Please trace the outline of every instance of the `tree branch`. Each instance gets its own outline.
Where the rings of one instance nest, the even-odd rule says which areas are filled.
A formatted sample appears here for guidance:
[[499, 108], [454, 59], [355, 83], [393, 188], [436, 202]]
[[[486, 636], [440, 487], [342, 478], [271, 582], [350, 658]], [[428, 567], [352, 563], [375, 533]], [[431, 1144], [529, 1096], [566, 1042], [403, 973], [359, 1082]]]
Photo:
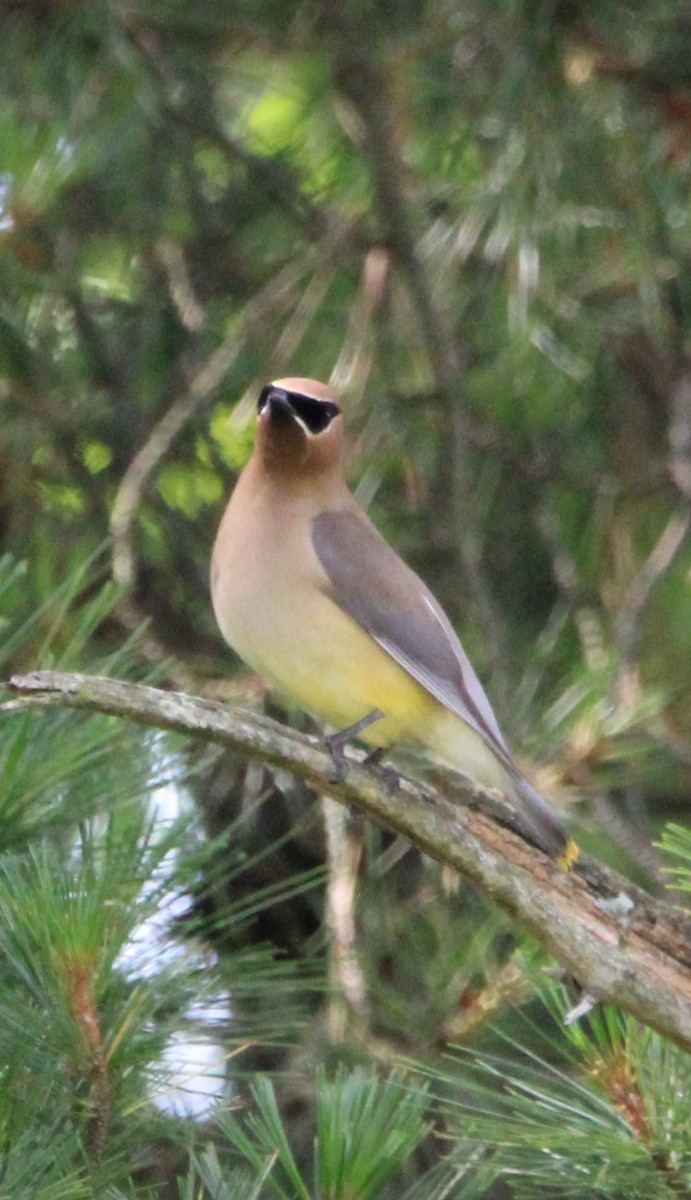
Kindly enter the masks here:
[[387, 775], [364, 765], [355, 750], [347, 755], [348, 771], [343, 781], [334, 780], [332, 758], [319, 743], [265, 718], [187, 695], [110, 679], [46, 671], [12, 679], [9, 686], [19, 695], [0, 706], [5, 715], [32, 706], [60, 705], [109, 714], [228, 747], [292, 772], [341, 803], [352, 804], [385, 827], [409, 838], [419, 849], [467, 876], [542, 942], [591, 997], [615, 1004], [691, 1051], [691, 922], [671, 904], [653, 899], [623, 877], [591, 860], [582, 859], [567, 873], [520, 834], [520, 819], [495, 793], [456, 778], [434, 792], [402, 777], [395, 786]]
[[617, 688], [620, 702], [625, 705], [637, 701], [641, 691], [639, 658], [637, 653], [640, 636], [640, 622], [655, 585], [668, 569], [691, 532], [691, 506], [686, 502], [672, 513], [651, 551], [632, 582], [616, 622], [616, 634], [621, 662], [618, 674]]

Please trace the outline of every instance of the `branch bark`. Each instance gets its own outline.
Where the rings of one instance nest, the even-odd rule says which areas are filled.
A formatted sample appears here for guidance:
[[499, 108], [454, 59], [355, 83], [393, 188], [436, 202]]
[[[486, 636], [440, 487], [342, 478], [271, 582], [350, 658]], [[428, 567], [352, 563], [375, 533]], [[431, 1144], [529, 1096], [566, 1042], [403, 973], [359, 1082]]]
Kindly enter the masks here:
[[691, 1051], [691, 922], [670, 903], [653, 899], [619, 874], [584, 857], [568, 873], [530, 844], [520, 831], [520, 819], [495, 793], [456, 778], [434, 791], [401, 777], [395, 785], [387, 774], [365, 765], [356, 750], [348, 753], [346, 778], [335, 781], [331, 757], [321, 745], [268, 719], [187, 695], [105, 678], [45, 671], [11, 679], [10, 687], [18, 695], [0, 706], [4, 714], [34, 706], [63, 705], [92, 712], [105, 713], [228, 747], [292, 772], [338, 802], [355, 806], [378, 823], [409, 838], [419, 849], [467, 876], [542, 942], [591, 997], [615, 1004]]

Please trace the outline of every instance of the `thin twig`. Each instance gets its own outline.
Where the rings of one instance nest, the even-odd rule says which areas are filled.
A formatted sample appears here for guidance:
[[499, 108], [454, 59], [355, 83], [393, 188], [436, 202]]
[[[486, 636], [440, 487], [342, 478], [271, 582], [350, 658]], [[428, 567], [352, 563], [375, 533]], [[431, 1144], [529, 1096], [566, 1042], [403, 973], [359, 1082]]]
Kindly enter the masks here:
[[691, 507], [686, 503], [671, 515], [653, 548], [632, 582], [616, 623], [616, 636], [620, 659], [617, 686], [619, 702], [625, 705], [631, 705], [637, 701], [640, 695], [638, 651], [641, 618], [649, 601], [654, 586], [670, 566], [691, 530]]
[[327, 916], [331, 946], [331, 974], [335, 990], [330, 1000], [329, 1016], [330, 1034], [333, 1042], [343, 1041], [346, 1035], [349, 1016], [353, 1016], [362, 1023], [366, 1022], [368, 1014], [366, 983], [357, 951], [355, 904], [359, 865], [362, 849], [362, 838], [355, 833], [349, 824], [347, 810], [327, 796], [323, 796], [322, 802], [328, 857]]
[[358, 294], [350, 309], [347, 331], [329, 380], [338, 393], [348, 392], [350, 405], [363, 394], [372, 366], [374, 340], [373, 317], [382, 304], [390, 268], [390, 253], [382, 247], [373, 247], [364, 257]]
[[192, 334], [199, 332], [206, 323], [206, 312], [195, 295], [186, 260], [183, 246], [173, 238], [161, 236], [154, 246], [154, 253], [164, 272], [167, 281], [170, 298], [182, 325]]
[[572, 613], [579, 637], [584, 665], [593, 673], [603, 669], [607, 661], [604, 631], [599, 616], [593, 606], [586, 602], [577, 563], [562, 535], [553, 509], [544, 502], [536, 512], [536, 526], [543, 539], [550, 554], [554, 579]]
[[668, 433], [669, 449], [669, 474], [676, 487], [687, 502], [691, 503], [691, 371], [686, 369], [671, 390], [670, 403], [671, 410]]
[[669, 455], [668, 462], [669, 476], [683, 498], [681, 504], [671, 515], [653, 548], [632, 582], [618, 618], [616, 630], [620, 659], [618, 686], [619, 701], [624, 704], [634, 704], [640, 695], [638, 652], [641, 620], [655, 585], [671, 565], [691, 531], [691, 372], [684, 370], [670, 391], [670, 416], [668, 432]]

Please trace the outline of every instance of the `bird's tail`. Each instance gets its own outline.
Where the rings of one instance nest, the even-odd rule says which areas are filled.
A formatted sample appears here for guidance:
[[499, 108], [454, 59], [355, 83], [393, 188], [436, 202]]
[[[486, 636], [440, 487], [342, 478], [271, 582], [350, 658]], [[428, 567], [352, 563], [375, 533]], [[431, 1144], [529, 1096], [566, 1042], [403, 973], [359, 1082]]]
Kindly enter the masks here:
[[521, 813], [537, 844], [568, 871], [579, 856], [579, 847], [540, 795], [524, 777], [517, 773], [515, 777], [515, 786]]

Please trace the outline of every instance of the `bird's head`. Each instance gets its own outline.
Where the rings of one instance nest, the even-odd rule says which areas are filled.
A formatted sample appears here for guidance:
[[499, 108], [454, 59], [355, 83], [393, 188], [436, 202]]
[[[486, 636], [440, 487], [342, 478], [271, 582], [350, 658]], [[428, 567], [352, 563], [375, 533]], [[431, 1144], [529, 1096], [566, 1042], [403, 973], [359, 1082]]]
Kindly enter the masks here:
[[340, 467], [343, 458], [344, 442], [343, 419], [336, 395], [328, 386], [318, 381], [305, 378], [286, 378], [269, 383], [262, 389], [258, 401], [258, 419], [257, 450], [265, 466], [270, 470], [310, 474], [319, 473]]

